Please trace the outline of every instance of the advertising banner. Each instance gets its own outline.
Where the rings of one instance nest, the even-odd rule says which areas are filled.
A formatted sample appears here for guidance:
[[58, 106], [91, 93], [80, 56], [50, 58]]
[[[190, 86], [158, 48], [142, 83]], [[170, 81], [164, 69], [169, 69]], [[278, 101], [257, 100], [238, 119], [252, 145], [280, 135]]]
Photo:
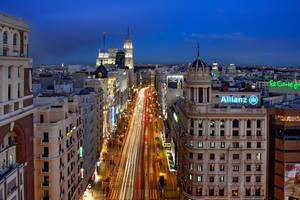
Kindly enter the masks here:
[[300, 200], [300, 163], [287, 163], [289, 164], [285, 164], [285, 179], [284, 190], [285, 200]]

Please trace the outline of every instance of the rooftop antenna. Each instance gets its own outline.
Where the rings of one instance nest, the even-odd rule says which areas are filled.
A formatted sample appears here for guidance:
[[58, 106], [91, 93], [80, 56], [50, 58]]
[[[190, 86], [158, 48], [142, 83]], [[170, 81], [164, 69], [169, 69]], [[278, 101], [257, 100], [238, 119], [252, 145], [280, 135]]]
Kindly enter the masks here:
[[105, 52], [105, 44], [106, 32], [103, 32], [103, 52]]

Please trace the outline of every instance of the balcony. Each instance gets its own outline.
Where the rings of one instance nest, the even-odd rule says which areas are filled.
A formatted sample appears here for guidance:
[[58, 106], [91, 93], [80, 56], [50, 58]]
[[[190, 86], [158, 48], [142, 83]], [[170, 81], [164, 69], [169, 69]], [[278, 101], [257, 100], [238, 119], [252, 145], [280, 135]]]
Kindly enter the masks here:
[[41, 184], [41, 188], [45, 188], [46, 189], [50, 188], [51, 184], [50, 184], [46, 182], [42, 183]]
[[48, 174], [52, 171], [48, 168], [49, 169], [45, 169], [41, 168], [40, 170], [40, 174]]
[[41, 140], [40, 144], [43, 145], [45, 145], [50, 144], [49, 139], [44, 139], [46, 138], [42, 139]]
[[40, 159], [45, 160], [49, 160], [50, 159], [49, 154], [41, 154], [40, 157]]

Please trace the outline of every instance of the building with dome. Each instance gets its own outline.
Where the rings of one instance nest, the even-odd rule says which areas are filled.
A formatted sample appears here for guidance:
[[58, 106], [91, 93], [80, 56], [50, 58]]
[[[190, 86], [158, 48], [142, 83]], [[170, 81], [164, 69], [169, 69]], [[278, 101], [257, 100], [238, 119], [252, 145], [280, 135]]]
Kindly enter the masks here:
[[132, 41], [130, 37], [129, 26], [127, 36], [123, 45], [123, 49], [122, 50], [118, 50], [118, 48], [113, 47], [109, 47], [107, 51], [105, 49], [105, 33], [104, 36], [104, 45], [102, 51], [100, 48], [99, 50], [98, 57], [96, 61], [96, 65], [99, 66], [102, 59], [104, 65], [109, 64], [113, 65], [118, 64], [119, 64], [120, 58], [118, 55], [123, 54], [119, 52], [123, 52], [125, 55], [124, 63], [129, 69], [133, 69], [134, 62], [133, 57], [133, 48]]
[[172, 136], [175, 141], [177, 151], [175, 155], [175, 163], [178, 170], [178, 181], [180, 184], [181, 198], [186, 199], [251, 199], [262, 200], [266, 198], [267, 137], [267, 128], [266, 124], [267, 118], [266, 109], [261, 105], [259, 92], [226, 92], [221, 89], [217, 90], [212, 88], [212, 78], [208, 64], [201, 59], [198, 51], [198, 55], [195, 61], [188, 67], [188, 71], [184, 83], [184, 97], [177, 101], [174, 105], [172, 110], [171, 120], [175, 130], [175, 136]]

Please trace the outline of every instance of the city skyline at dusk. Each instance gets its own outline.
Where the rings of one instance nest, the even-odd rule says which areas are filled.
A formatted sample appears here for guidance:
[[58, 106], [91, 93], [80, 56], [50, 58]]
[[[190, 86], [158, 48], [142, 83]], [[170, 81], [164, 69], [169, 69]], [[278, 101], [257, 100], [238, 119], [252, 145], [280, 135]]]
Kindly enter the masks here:
[[29, 24], [30, 30], [30, 38], [29, 54], [34, 60], [34, 65], [45, 64], [94, 64], [94, 59], [98, 52], [98, 49], [103, 47], [102, 33], [106, 31], [106, 48], [112, 46], [120, 48], [127, 33], [127, 28], [129, 24], [135, 55], [135, 63], [153, 63], [157, 64], [176, 63], [188, 64], [196, 55], [196, 44], [200, 42], [200, 56], [209, 63], [216, 61], [221, 64], [254, 65], [298, 66], [300, 53], [298, 46], [300, 45], [300, 29], [297, 23], [299, 17], [299, 2], [293, 1], [245, 1], [241, 2], [233, 1], [214, 1], [206, 2], [191, 1], [187, 2], [181, 1], [153, 1], [149, 2], [131, 1], [120, 1], [108, 2], [90, 1], [89, 3], [76, 1], [59, 1], [37, 2], [7, 1], [2, 3], [0, 11], [8, 15], [24, 18]]

